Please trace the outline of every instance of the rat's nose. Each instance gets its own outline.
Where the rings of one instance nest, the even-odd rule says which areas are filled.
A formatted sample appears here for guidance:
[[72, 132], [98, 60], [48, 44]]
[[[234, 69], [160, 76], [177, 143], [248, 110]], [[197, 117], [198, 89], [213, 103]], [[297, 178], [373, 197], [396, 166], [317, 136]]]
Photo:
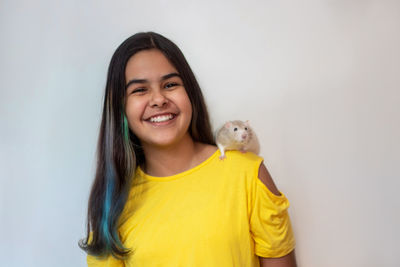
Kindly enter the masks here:
[[247, 134], [243, 134], [242, 137], [242, 139], [246, 139], [247, 138]]

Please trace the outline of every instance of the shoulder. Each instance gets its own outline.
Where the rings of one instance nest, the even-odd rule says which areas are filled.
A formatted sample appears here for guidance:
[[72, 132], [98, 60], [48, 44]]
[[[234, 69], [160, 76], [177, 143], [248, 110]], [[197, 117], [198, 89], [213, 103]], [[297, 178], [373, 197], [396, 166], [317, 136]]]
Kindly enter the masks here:
[[257, 165], [256, 166], [261, 164], [263, 160], [263, 158], [251, 152], [242, 153], [242, 152], [235, 150], [230, 150], [225, 152], [226, 156], [226, 161], [231, 162], [234, 164], [255, 165]]
[[195, 145], [195, 153], [197, 164], [201, 164], [200, 163], [205, 161], [214, 155], [218, 149], [216, 146], [202, 143], [196, 142]]
[[267, 168], [264, 163], [264, 159], [261, 157], [251, 152], [243, 153], [239, 151], [227, 151], [226, 153], [227, 161], [231, 162], [233, 168], [247, 169], [253, 173], [253, 175], [258, 177], [258, 178], [269, 190], [271, 192], [277, 196], [280, 196], [281, 194], [274, 182]]

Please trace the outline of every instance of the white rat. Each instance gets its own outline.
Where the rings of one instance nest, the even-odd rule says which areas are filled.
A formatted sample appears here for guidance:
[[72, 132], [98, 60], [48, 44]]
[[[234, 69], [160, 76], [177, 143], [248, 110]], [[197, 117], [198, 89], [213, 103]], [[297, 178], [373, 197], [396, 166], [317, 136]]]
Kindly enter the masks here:
[[245, 122], [238, 120], [227, 122], [221, 127], [217, 133], [216, 138], [216, 143], [221, 153], [220, 160], [226, 158], [225, 153], [226, 150], [239, 150], [243, 153], [250, 151], [256, 154], [260, 153], [259, 152], [259, 145], [258, 140], [254, 132], [249, 125], [248, 121]]

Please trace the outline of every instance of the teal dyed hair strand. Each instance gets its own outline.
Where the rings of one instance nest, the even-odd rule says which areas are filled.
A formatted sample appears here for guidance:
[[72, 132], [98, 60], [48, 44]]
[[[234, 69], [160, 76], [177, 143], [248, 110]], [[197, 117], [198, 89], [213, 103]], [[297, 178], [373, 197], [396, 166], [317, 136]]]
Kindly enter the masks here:
[[[114, 147], [114, 132], [115, 128], [113, 119], [113, 114], [111, 106], [108, 101], [107, 109], [105, 131], [105, 187], [103, 209], [100, 226], [101, 231], [103, 235], [106, 246], [106, 250], [112, 251], [112, 246], [116, 244], [121, 249], [126, 250], [122, 243], [118, 235], [117, 231], [117, 227], [114, 223], [115, 218], [113, 210], [113, 207], [116, 206], [116, 202], [114, 201], [115, 191], [116, 190], [115, 185], [117, 177], [115, 166], [113, 161]], [[129, 138], [129, 130], [125, 133], [125, 127], [127, 127], [127, 121], [125, 117], [123, 121], [124, 129], [124, 139]]]
[[124, 139], [125, 141], [129, 141], [129, 128], [127, 118], [125, 114], [121, 115], [123, 116], [123, 129]]

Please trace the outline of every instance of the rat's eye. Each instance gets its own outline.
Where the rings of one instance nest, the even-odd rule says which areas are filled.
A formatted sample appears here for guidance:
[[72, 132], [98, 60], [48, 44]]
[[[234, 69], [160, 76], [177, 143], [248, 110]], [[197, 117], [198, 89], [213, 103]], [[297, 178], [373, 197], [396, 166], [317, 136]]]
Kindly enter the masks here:
[[246, 126], [245, 128], [246, 132], [248, 129]]
[[234, 130], [235, 131], [237, 131], [239, 129], [235, 127]]

